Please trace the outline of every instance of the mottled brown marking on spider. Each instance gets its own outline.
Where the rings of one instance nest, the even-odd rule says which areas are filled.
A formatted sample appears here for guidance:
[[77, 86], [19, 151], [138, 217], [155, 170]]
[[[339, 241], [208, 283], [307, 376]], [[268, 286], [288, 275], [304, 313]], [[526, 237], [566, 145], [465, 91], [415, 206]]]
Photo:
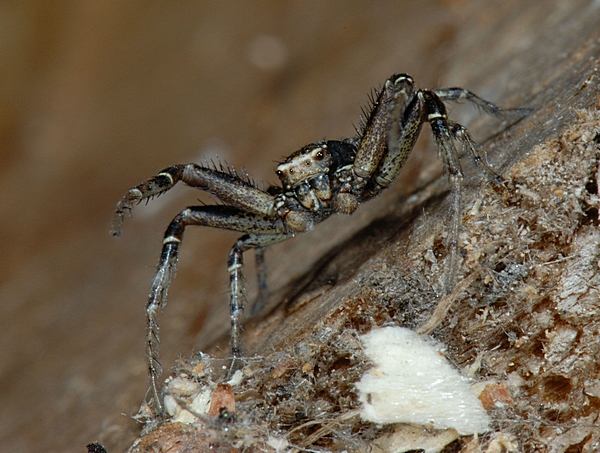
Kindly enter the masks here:
[[[221, 200], [222, 204], [211, 206], [195, 206], [184, 209], [171, 222], [164, 235], [162, 252], [146, 305], [147, 321], [146, 339], [148, 363], [154, 406], [158, 413], [164, 412], [157, 385], [160, 373], [159, 354], [159, 329], [155, 313], [166, 305], [168, 291], [176, 264], [185, 228], [191, 225], [206, 226], [243, 232], [232, 248], [228, 259], [232, 362], [230, 373], [235, 370], [242, 355], [240, 325], [244, 296], [242, 272], [244, 251], [255, 248], [259, 272], [259, 301], [265, 290], [264, 247], [312, 230], [314, 225], [337, 213], [352, 214], [361, 203], [376, 196], [395, 180], [413, 148], [424, 122], [430, 124], [439, 157], [452, 185], [452, 219], [449, 235], [449, 249], [445, 277], [446, 292], [451, 290], [457, 261], [457, 244], [460, 222], [463, 175], [454, 140], [459, 141], [477, 168], [494, 183], [501, 184], [503, 179], [482, 160], [476, 144], [464, 126], [448, 119], [444, 102], [466, 100], [489, 114], [502, 118], [518, 119], [529, 113], [529, 109], [501, 109], [470, 92], [460, 88], [416, 90], [412, 78], [405, 74], [393, 74], [373, 95], [370, 106], [354, 137], [341, 140], [329, 140], [312, 143], [293, 153], [275, 169], [282, 185], [261, 189], [246, 175], [240, 175], [231, 167], [191, 164], [169, 166], [152, 178], [130, 189], [117, 204], [110, 233], [120, 237], [124, 216], [132, 210], [133, 205], [167, 191], [180, 181], [192, 187], [207, 191]], [[253, 311], [261, 309], [258, 302]]]

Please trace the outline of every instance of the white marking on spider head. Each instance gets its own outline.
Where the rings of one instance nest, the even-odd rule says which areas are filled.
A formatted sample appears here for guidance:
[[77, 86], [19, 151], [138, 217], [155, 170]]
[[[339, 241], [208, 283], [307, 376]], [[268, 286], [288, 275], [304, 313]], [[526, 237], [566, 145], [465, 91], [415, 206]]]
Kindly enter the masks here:
[[328, 172], [332, 159], [327, 149], [327, 145], [323, 143], [309, 145], [297, 151], [290, 156], [283, 162], [277, 166], [276, 172], [282, 182], [283, 186], [286, 190], [290, 190], [298, 184], [308, 181], [321, 174]]

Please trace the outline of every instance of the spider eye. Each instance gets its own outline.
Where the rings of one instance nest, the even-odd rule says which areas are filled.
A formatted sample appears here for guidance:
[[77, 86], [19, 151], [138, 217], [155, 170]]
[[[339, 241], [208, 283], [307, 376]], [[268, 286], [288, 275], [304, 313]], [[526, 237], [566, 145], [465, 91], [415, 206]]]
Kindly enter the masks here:
[[324, 152], [321, 150], [317, 151], [314, 156], [317, 160], [322, 160], [324, 157]]
[[276, 170], [276, 174], [278, 177], [282, 177], [284, 175], [283, 171], [279, 170]]

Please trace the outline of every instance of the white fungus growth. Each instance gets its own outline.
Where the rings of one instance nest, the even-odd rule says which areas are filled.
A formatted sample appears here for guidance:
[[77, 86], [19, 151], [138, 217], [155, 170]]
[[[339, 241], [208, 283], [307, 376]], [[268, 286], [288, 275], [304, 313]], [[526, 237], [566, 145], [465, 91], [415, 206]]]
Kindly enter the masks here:
[[442, 355], [440, 347], [409, 329], [397, 327], [375, 329], [361, 337], [367, 356], [374, 362], [375, 367], [364, 374], [357, 386], [359, 398], [363, 405], [361, 416], [362, 420], [380, 424], [409, 423], [432, 426], [437, 429], [454, 428], [461, 436], [489, 431], [489, 417], [476, 395], [470, 389], [470, 380], [460, 375]]
[[212, 389], [206, 388], [191, 397], [192, 399], [189, 407], [194, 413], [190, 412], [182, 406], [172, 394], [165, 395], [164, 402], [165, 408], [167, 412], [172, 418], [171, 420], [173, 423], [178, 422], [188, 424], [192, 424], [198, 421], [196, 414], [207, 415], [210, 405], [212, 393]]

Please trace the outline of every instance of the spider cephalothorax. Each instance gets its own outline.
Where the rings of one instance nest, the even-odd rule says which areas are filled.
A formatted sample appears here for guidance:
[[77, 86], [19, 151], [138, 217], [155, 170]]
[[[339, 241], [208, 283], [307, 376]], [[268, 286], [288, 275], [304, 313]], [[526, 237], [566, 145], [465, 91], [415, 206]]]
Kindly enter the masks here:
[[166, 168], [150, 179], [129, 190], [116, 205], [111, 232], [115, 237], [121, 234], [123, 218], [135, 204], [167, 191], [180, 181], [216, 196], [223, 204], [187, 207], [174, 218], [165, 232], [162, 252], [147, 303], [147, 357], [155, 407], [161, 413], [163, 408], [156, 382], [160, 373], [158, 358], [158, 326], [155, 312], [166, 304], [168, 290], [176, 264], [185, 228], [190, 225], [206, 226], [237, 231], [243, 233], [233, 246], [229, 256], [232, 365], [233, 371], [242, 353], [240, 333], [240, 321], [243, 308], [243, 252], [255, 248], [259, 270], [259, 301], [265, 289], [263, 255], [265, 247], [311, 230], [315, 225], [335, 213], [350, 214], [363, 202], [377, 195], [396, 178], [413, 148], [423, 124], [429, 122], [444, 169], [452, 184], [452, 219], [450, 237], [450, 250], [445, 281], [447, 291], [451, 288], [456, 261], [463, 175], [454, 141], [459, 141], [477, 167], [493, 182], [501, 184], [502, 178], [483, 162], [474, 141], [463, 126], [448, 119], [444, 101], [467, 100], [492, 115], [517, 119], [527, 114], [529, 109], [502, 110], [464, 89], [415, 90], [412, 78], [405, 74], [393, 74], [374, 95], [371, 106], [356, 137], [337, 141], [319, 141], [306, 146], [293, 153], [275, 169], [282, 184], [264, 190], [256, 186], [248, 177], [239, 175], [231, 168], [195, 164], [177, 165]]

